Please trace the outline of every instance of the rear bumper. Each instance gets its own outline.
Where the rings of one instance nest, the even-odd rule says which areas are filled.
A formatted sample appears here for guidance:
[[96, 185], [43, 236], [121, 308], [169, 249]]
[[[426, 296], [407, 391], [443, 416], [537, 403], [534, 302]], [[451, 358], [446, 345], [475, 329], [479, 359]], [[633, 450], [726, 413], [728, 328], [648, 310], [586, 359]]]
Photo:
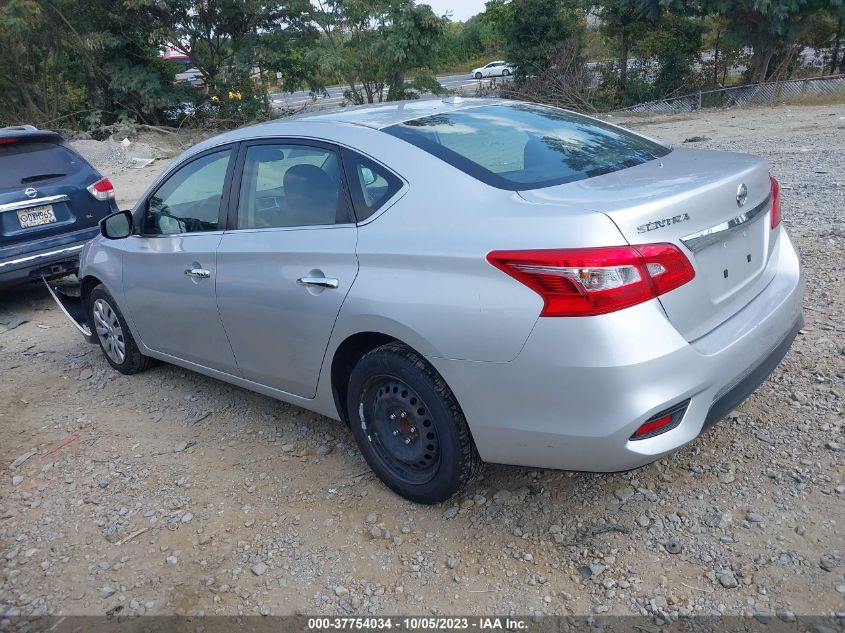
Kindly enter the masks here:
[[33, 280], [39, 277], [73, 272], [78, 268], [80, 252], [88, 242], [99, 234], [98, 226], [18, 247], [9, 247], [0, 252], [0, 287]]
[[715, 424], [743, 402], [757, 389], [774, 370], [786, 355], [804, 323], [803, 316], [800, 316], [792, 329], [777, 346], [743, 377], [733, 386], [728, 389], [723, 388], [724, 394], [718, 397], [712, 404], [703, 424], [702, 430], [705, 430]]
[[[620, 471], [642, 466], [685, 445], [743, 401], [772, 372], [788, 350], [802, 323], [803, 282], [797, 255], [786, 233], [782, 231], [776, 253], [777, 273], [765, 289], [745, 307], [713, 331], [696, 341], [688, 342], [670, 324], [657, 300], [607, 315], [582, 318], [540, 318], [519, 357], [507, 364], [430, 359], [455, 393], [465, 413], [480, 454], [485, 461], [548, 468], [602, 472]], [[649, 439], [629, 440], [635, 430], [652, 416], [688, 399], [689, 404], [679, 425]]]

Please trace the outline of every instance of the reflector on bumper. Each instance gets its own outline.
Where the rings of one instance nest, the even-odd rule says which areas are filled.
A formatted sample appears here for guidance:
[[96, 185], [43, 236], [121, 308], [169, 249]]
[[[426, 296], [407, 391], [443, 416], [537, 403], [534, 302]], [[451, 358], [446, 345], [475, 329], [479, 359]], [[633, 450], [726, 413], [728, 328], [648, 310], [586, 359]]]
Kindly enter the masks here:
[[628, 440], [640, 440], [647, 439], [666, 432], [678, 426], [682, 420], [690, 401], [689, 399], [684, 401], [656, 414], [640, 426]]

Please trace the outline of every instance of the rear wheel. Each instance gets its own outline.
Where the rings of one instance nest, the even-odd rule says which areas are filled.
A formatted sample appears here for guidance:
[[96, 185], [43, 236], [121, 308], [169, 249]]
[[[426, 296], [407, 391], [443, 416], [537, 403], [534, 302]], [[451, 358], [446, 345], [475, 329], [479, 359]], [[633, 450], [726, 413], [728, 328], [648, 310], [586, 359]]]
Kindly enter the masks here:
[[90, 321], [93, 331], [106, 358], [110, 365], [121, 373], [129, 375], [143, 371], [151, 365], [153, 359], [142, 354], [134, 340], [126, 322], [115, 301], [102, 284], [98, 285], [91, 291], [89, 299]]
[[414, 502], [430, 504], [446, 500], [465, 487], [480, 469], [482, 463], [474, 446], [467, 423], [453, 394], [441, 377], [421, 356], [402, 344], [391, 343], [371, 351], [358, 362], [350, 377], [347, 402], [353, 434], [368, 464], [386, 485], [400, 495]]

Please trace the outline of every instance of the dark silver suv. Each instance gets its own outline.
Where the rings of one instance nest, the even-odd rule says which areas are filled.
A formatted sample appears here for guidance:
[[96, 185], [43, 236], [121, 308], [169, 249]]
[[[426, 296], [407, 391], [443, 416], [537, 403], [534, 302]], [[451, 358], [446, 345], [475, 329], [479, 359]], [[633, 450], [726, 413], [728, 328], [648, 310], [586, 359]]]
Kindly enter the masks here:
[[98, 234], [98, 220], [117, 210], [112, 184], [66, 144], [58, 133], [28, 126], [0, 127], [0, 288], [42, 277], [55, 277], [76, 272], [78, 266], [79, 252], [85, 243]]

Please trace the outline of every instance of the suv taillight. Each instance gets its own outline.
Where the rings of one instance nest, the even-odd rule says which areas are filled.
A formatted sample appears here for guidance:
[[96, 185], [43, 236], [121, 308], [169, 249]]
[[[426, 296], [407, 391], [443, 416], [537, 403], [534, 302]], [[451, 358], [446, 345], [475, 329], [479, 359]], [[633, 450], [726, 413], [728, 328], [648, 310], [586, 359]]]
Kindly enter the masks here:
[[107, 177], [87, 186], [87, 191], [96, 199], [100, 201], [104, 201], [115, 198], [115, 194], [113, 186]]
[[487, 261], [535, 291], [543, 298], [545, 304], [540, 316], [589, 316], [609, 313], [644, 302], [670, 291], [692, 280], [695, 275], [694, 269], [685, 255], [671, 243], [645, 245], [572, 249], [495, 251], [488, 254]]
[[774, 177], [770, 177], [771, 191], [771, 208], [770, 221], [771, 229], [775, 229], [780, 224], [782, 217], [780, 198], [780, 186], [778, 181]]

